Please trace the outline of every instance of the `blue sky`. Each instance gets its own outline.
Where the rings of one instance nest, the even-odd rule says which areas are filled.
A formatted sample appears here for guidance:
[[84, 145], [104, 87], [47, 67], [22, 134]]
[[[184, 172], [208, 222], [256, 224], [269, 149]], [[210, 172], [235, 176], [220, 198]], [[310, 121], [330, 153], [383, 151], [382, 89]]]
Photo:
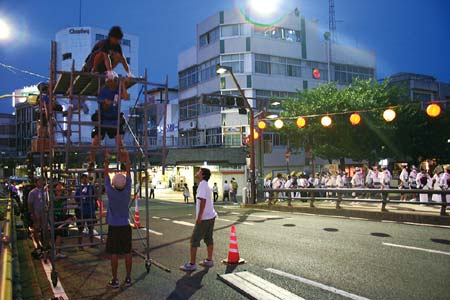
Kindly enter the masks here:
[[[378, 0], [374, 1], [360, 0], [336, 0], [337, 33], [339, 41], [345, 43], [374, 51], [377, 57], [377, 77], [381, 78], [397, 72], [414, 72], [432, 75], [443, 81], [450, 82], [450, 1], [446, 0]], [[94, 1], [82, 0], [82, 25], [108, 28], [113, 25], [121, 25], [124, 31], [140, 36], [140, 69], [147, 67], [152, 81], [161, 81], [168, 73], [170, 84], [177, 85], [177, 61], [178, 53], [195, 44], [196, 24], [210, 15], [220, 10], [230, 9], [235, 6], [235, 0], [177, 0], [155, 1], [135, 0], [131, 1], [103, 0]], [[13, 41], [0, 41], [0, 62], [48, 76], [50, 51], [50, 41], [55, 37], [55, 32], [64, 27], [78, 25], [79, 13], [79, 0], [52, 1], [48, 0], [0, 0], [0, 17], [10, 21], [18, 33]], [[302, 14], [309, 19], [318, 19], [321, 27], [326, 30], [328, 26], [328, 0], [294, 0]], [[0, 67], [0, 95], [9, 93], [16, 88], [36, 83], [39, 79], [34, 77], [20, 74], [14, 74]], [[11, 112], [10, 101], [1, 100], [0, 112]]]

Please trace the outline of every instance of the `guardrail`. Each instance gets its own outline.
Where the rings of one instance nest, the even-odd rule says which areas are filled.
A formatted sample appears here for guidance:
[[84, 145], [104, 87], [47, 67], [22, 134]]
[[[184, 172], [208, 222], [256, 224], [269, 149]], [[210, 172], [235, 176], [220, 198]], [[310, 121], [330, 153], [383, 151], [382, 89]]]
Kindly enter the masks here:
[[[419, 205], [423, 204], [441, 206], [440, 213], [441, 217], [449, 215], [446, 211], [447, 205], [446, 196], [450, 194], [450, 190], [438, 190], [408, 189], [394, 189], [342, 188], [296, 188], [294, 189], [264, 189], [264, 200], [269, 199], [270, 201], [280, 199], [305, 200], [310, 202], [310, 207], [315, 207], [313, 203], [317, 200], [331, 200], [336, 201], [336, 209], [342, 209], [340, 204], [343, 202], [358, 202], [381, 203], [381, 211], [387, 211], [386, 207], [388, 203], [397, 204], [410, 204]], [[440, 194], [443, 202], [426, 201], [428, 202], [391, 200], [389, 197], [390, 194], [427, 194], [429, 199], [429, 195]], [[295, 197], [294, 196], [297, 192], [303, 195], [301, 198]], [[367, 198], [368, 195], [380, 196], [377, 198]], [[327, 197], [320, 196], [324, 194], [332, 195]], [[267, 197], [267, 192], [270, 196]]]
[[0, 248], [1, 274], [0, 285], [1, 283], [0, 292], [0, 299], [5, 300], [11, 300], [13, 297], [13, 283], [12, 260], [12, 222], [13, 214], [12, 199], [13, 198], [9, 197], [7, 206], [6, 217], [2, 227], [2, 231], [0, 233], [1, 240], [0, 241]]

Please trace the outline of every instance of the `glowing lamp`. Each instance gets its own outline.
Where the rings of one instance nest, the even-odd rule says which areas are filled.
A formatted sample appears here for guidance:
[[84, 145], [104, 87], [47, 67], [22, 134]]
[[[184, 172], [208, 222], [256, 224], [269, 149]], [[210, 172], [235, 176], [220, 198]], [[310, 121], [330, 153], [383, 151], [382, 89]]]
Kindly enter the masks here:
[[358, 113], [354, 113], [352, 114], [351, 114], [349, 119], [350, 123], [354, 126], [359, 125], [361, 121], [361, 117]]
[[253, 139], [256, 140], [259, 138], [259, 132], [255, 130], [254, 129], [253, 135]]
[[332, 120], [330, 116], [325, 116], [321, 118], [321, 122], [322, 126], [327, 127], [328, 127], [332, 124]]
[[296, 123], [296, 124], [298, 127], [299, 128], [304, 128], [306, 125], [306, 119], [302, 117], [298, 117]]
[[321, 77], [320, 70], [317, 68], [313, 68], [312, 75], [314, 79], [320, 79]]
[[274, 126], [278, 129], [281, 129], [284, 125], [284, 124], [283, 120], [279, 119], [278, 119], [274, 122]]
[[264, 120], [260, 120], [257, 124], [257, 127], [262, 130], [266, 129], [267, 125], [267, 124]]
[[390, 109], [386, 109], [383, 113], [383, 117], [386, 122], [392, 122], [396, 117], [396, 113], [393, 109], [389, 108]]
[[434, 118], [439, 116], [441, 112], [441, 108], [438, 104], [432, 103], [427, 106], [426, 111], [427, 115]]
[[10, 27], [8, 23], [1, 19], [0, 20], [0, 40], [6, 40], [10, 38], [11, 32]]

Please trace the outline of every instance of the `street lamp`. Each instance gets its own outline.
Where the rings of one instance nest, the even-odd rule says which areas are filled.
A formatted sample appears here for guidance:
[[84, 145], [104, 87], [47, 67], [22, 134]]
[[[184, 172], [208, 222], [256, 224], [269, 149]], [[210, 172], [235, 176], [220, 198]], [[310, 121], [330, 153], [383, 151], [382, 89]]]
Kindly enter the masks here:
[[0, 40], [7, 40], [10, 36], [10, 27], [5, 20], [0, 19]]
[[251, 191], [250, 196], [251, 203], [256, 203], [256, 188], [255, 165], [255, 149], [254, 140], [255, 142], [254, 134], [255, 130], [254, 125], [254, 112], [244, 92], [238, 82], [232, 70], [232, 67], [226, 66], [222, 66], [218, 63], [216, 66], [216, 74], [222, 75], [226, 73], [230, 73], [231, 77], [237, 88], [241, 96], [244, 100], [245, 107], [249, 110], [250, 116], [250, 137], [249, 135], [250, 141], [250, 180], [251, 182], [250, 187]]

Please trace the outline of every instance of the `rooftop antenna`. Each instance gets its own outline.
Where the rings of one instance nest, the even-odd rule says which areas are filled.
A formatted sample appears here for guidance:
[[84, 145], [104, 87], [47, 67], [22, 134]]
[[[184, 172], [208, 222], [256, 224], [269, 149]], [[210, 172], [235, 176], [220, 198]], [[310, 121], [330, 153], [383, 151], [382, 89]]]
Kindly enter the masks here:
[[81, 27], [81, 18], [82, 4], [82, 0], [79, 0], [79, 27]]
[[333, 0], [329, 0], [329, 31], [331, 35], [331, 40], [332, 42], [336, 42], [336, 25], [335, 6], [335, 1]]

